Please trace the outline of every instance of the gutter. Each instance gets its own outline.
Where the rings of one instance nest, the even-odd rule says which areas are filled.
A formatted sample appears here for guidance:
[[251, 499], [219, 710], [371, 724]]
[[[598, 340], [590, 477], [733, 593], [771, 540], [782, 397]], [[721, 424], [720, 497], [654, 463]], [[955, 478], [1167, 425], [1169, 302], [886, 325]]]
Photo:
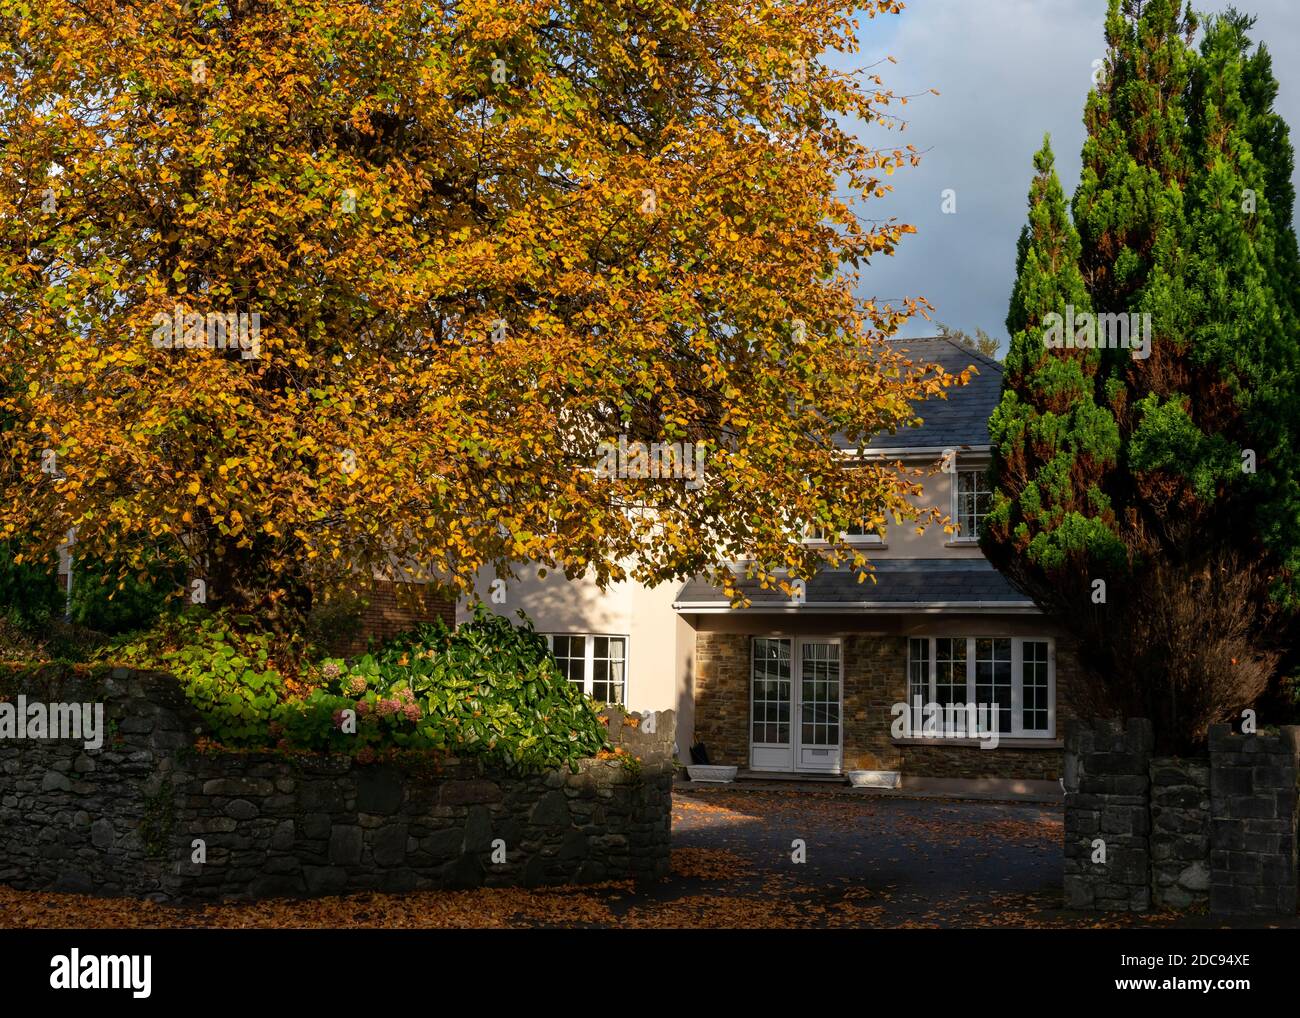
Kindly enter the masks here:
[[940, 456], [949, 451], [986, 454], [991, 453], [991, 445], [950, 444], [944, 446], [884, 448], [842, 448], [836, 450], [837, 455], [846, 458], [860, 459], [894, 457], [899, 458], [929, 456]]
[[1041, 611], [1031, 602], [1018, 601], [1012, 602], [979, 601], [975, 602], [805, 602], [801, 604], [762, 604], [745, 607], [732, 607], [729, 602], [709, 601], [678, 602], [672, 604], [674, 611], [685, 613], [716, 614], [736, 613], [791, 614], [805, 613], [850, 614], [868, 612], [883, 614], [934, 614], [960, 612], [987, 614], [1008, 614], [1041, 615]]

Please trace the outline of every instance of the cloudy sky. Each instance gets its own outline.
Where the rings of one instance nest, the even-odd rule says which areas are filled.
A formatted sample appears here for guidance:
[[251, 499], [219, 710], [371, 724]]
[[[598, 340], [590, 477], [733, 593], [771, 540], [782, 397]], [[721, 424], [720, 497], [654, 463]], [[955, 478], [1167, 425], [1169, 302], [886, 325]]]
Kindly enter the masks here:
[[[878, 259], [863, 271], [863, 292], [880, 297], [925, 296], [935, 307], [934, 319], [972, 333], [978, 326], [1005, 341], [1004, 321], [1014, 274], [1015, 243], [1024, 220], [1032, 157], [1045, 132], [1050, 132], [1063, 185], [1069, 195], [1078, 181], [1083, 134], [1082, 113], [1095, 59], [1104, 56], [1104, 0], [908, 0], [902, 15], [863, 20], [856, 65], [893, 55], [898, 62], [880, 69], [886, 85], [897, 94], [917, 93], [934, 86], [942, 93], [912, 101], [904, 110], [909, 124], [904, 132], [864, 131], [864, 136], [878, 144], [910, 143], [923, 153], [921, 165], [893, 175], [894, 193], [868, 204], [872, 217], [894, 216], [917, 227], [892, 257]], [[1293, 143], [1300, 140], [1300, 0], [1234, 0], [1237, 7], [1257, 16], [1254, 38], [1267, 44], [1280, 85], [1278, 108], [1291, 125]], [[933, 334], [934, 325], [917, 318], [903, 328], [903, 335]], [[941, 212], [941, 191], [956, 190], [957, 214]], [[1198, 11], [1220, 11], [1229, 6], [1228, 0], [1199, 0]]]

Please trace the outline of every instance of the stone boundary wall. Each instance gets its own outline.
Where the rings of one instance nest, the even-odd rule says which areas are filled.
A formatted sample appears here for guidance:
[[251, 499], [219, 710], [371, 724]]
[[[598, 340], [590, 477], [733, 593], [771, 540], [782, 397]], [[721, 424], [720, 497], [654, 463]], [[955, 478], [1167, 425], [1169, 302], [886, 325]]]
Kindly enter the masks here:
[[[1150, 722], [1131, 718], [1125, 726], [1116, 721], [1067, 724], [1065, 760], [1064, 877], [1065, 903], [1068, 908], [1143, 912], [1150, 906], [1149, 769], [1154, 739]], [[1104, 863], [1098, 853], [1104, 850]]]
[[578, 883], [614, 879], [652, 880], [668, 874], [674, 715], [671, 711], [644, 716], [606, 710], [611, 743], [640, 760], [639, 766], [602, 758], [582, 760], [577, 769], [522, 775], [493, 772], [471, 762], [361, 765], [345, 755], [195, 752], [194, 741], [206, 729], [171, 675], [117, 668], [110, 673], [63, 672], [25, 695], [48, 702], [103, 702], [108, 733], [97, 751], [70, 740], [0, 739], [0, 881], [21, 888], [192, 901], [335, 893]]
[[1209, 862], [1210, 827], [1210, 759], [1161, 757], [1152, 759], [1150, 766], [1151, 852], [1152, 902], [1158, 908], [1204, 910], [1209, 902], [1210, 871]]
[[[1067, 728], [1065, 766], [1065, 899], [1071, 908], [1143, 911], [1150, 906], [1224, 914], [1270, 916], [1295, 914], [1297, 899], [1297, 783], [1300, 776], [1300, 727], [1284, 726], [1275, 733], [1234, 734], [1227, 725], [1210, 726], [1208, 759], [1152, 757], [1152, 728], [1147, 720], [1131, 719], [1124, 726], [1117, 721], [1072, 722]], [[1105, 842], [1105, 862], [1097, 856], [1096, 839]]]
[[1210, 902], [1212, 911], [1224, 914], [1295, 914], [1297, 904], [1297, 774], [1300, 769], [1300, 727], [1286, 725], [1275, 735], [1245, 735], [1232, 733], [1228, 725], [1214, 725], [1209, 732], [1212, 766], [1211, 785]]

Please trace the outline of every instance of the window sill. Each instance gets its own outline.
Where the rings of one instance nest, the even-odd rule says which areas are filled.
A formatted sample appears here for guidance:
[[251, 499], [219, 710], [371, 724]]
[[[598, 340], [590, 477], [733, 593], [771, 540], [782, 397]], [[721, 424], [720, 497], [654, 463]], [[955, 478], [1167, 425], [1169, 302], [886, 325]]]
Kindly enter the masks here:
[[[888, 544], [884, 542], [874, 542], [858, 541], [850, 539], [844, 543], [850, 548], [855, 549], [869, 549], [874, 550], [887, 548]], [[832, 547], [828, 542], [810, 540], [802, 543], [807, 547], [820, 550]]]
[[[1064, 748], [1064, 740], [1060, 738], [1048, 738], [1000, 737], [995, 749], [1015, 749], [1058, 750]], [[982, 747], [984, 740], [964, 738], [941, 738], [891, 738], [892, 744], [899, 746], [938, 747]]]
[[965, 538], [963, 539], [953, 539], [945, 542], [944, 546], [950, 548], [979, 547], [979, 538]]

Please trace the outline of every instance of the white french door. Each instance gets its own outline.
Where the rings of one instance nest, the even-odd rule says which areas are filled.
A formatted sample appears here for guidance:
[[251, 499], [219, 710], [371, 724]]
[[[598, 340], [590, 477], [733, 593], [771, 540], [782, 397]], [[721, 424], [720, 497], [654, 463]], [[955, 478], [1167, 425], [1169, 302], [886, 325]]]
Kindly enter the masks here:
[[842, 648], [838, 638], [754, 638], [752, 652], [751, 683], [751, 769], [760, 770], [838, 773], [841, 767], [842, 747], [841, 707], [842, 701]]

